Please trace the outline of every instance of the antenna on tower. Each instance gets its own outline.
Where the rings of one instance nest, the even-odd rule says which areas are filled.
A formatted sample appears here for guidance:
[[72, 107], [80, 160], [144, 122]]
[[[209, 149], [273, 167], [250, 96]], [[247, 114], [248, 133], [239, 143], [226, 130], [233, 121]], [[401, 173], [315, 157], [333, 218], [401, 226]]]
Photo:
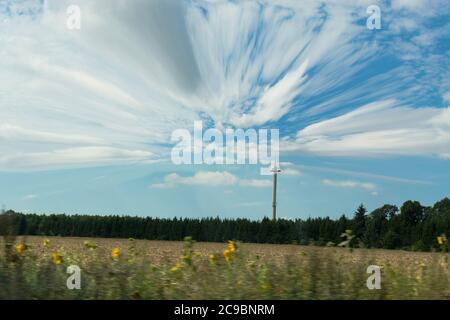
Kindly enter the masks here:
[[272, 202], [272, 220], [275, 221], [276, 221], [276, 209], [277, 203], [276, 199], [277, 189], [277, 174], [281, 172], [275, 161], [271, 171], [273, 174], [273, 183]]

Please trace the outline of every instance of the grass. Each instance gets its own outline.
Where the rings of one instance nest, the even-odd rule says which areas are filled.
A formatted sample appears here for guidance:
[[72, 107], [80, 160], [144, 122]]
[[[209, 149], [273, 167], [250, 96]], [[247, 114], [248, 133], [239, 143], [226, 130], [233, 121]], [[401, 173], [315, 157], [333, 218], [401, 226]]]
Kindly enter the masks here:
[[[0, 299], [450, 299], [450, 277], [449, 254], [379, 250], [334, 248], [291, 245], [240, 244], [236, 247], [225, 243], [195, 243], [188, 239], [184, 242], [136, 240], [45, 237], [2, 238], [0, 257]], [[381, 266], [381, 290], [369, 290], [366, 286], [367, 275], [366, 270], [369, 265]], [[66, 285], [67, 269], [71, 265], [78, 265], [81, 269], [81, 290], [69, 290]]]

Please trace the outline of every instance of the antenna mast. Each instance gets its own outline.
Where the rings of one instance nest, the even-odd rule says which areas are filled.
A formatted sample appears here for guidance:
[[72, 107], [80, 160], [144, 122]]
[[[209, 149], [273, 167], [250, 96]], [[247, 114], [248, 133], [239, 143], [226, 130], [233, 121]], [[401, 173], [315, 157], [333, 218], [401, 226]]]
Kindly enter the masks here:
[[277, 185], [277, 174], [281, 172], [281, 170], [277, 167], [276, 163], [275, 163], [271, 171], [273, 174], [273, 183], [272, 202], [272, 220], [275, 221], [276, 221], [276, 209], [277, 201], [276, 203]]

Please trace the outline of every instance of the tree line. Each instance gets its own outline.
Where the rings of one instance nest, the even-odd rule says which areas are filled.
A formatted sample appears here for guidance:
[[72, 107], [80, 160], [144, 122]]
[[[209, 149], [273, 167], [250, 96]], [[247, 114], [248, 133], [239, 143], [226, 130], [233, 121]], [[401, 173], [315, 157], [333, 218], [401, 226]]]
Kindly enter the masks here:
[[430, 207], [423, 206], [417, 201], [407, 201], [399, 208], [394, 205], [385, 205], [369, 213], [361, 203], [351, 219], [343, 215], [337, 219], [319, 217], [313, 218], [289, 220], [281, 219], [274, 221], [267, 218], [257, 221], [247, 219], [197, 218], [165, 218], [124, 216], [76, 215], [57, 214], [45, 215], [17, 213], [11, 210], [4, 212], [0, 215], [0, 234], [60, 236], [91, 237], [147, 239], [154, 240], [180, 240], [189, 235], [198, 241], [221, 242], [232, 239], [244, 242], [259, 243], [290, 244], [336, 245], [342, 241], [342, 234], [351, 229], [353, 237], [351, 245], [363, 247], [428, 251], [438, 248], [437, 237], [443, 235], [450, 235], [450, 198], [445, 198]]

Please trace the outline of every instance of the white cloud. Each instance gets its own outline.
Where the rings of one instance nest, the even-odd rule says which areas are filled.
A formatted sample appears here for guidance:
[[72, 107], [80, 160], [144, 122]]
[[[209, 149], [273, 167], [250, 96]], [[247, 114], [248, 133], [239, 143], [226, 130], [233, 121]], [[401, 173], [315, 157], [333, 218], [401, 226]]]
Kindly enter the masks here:
[[168, 188], [173, 187], [177, 185], [193, 185], [202, 186], [200, 185], [209, 186], [227, 186], [236, 184], [238, 182], [238, 178], [230, 173], [225, 171], [223, 172], [218, 171], [212, 172], [201, 171], [194, 174], [196, 175], [189, 177], [185, 177], [181, 176], [176, 173], [173, 173], [166, 176], [163, 183], [158, 183], [151, 186], [157, 188]]
[[[156, 153], [158, 144], [167, 144], [174, 128], [191, 128], [193, 121], [203, 115], [218, 123], [246, 126], [260, 125], [277, 120], [292, 110], [293, 102], [303, 89], [308, 69], [314, 67], [326, 56], [330, 60], [330, 47], [339, 42], [349, 42], [356, 31], [352, 10], [346, 11], [334, 2], [323, 6], [315, 1], [219, 2], [199, 1], [186, 3], [159, 0], [151, 1], [136, 0], [131, 4], [118, 3], [113, 6], [107, 1], [76, 1], [82, 10], [81, 31], [66, 30], [67, 8], [71, 1], [46, 1], [47, 9], [38, 19], [28, 18], [24, 15], [10, 17], [0, 32], [0, 39], [4, 45], [0, 58], [0, 116], [2, 128], [7, 127], [9, 143], [0, 145], [0, 153], [38, 153], [50, 155], [47, 167], [56, 163], [52, 155], [74, 144], [81, 148], [89, 146], [146, 151]], [[33, 165], [36, 170], [42, 169], [45, 159], [41, 158]], [[343, 67], [354, 62], [340, 60], [339, 65]], [[99, 165], [93, 158], [87, 159], [88, 165]], [[323, 11], [329, 12], [328, 18], [323, 21]], [[10, 169], [3, 160], [2, 171]], [[57, 165], [64, 168], [65, 160]], [[348, 51], [341, 57], [353, 55]]]
[[198, 186], [232, 186], [239, 185], [245, 187], [253, 187], [258, 188], [271, 186], [271, 180], [247, 179], [240, 179], [236, 176], [226, 171], [200, 171], [191, 176], [181, 176], [176, 173], [172, 173], [164, 177], [163, 182], [150, 185], [153, 188], [158, 188], [162, 189], [175, 187], [179, 185]]
[[270, 187], [272, 186], [272, 182], [270, 180], [254, 179], [242, 179], [244, 180], [240, 180], [239, 183], [242, 186], [259, 188], [265, 188]]
[[42, 152], [36, 152], [28, 153], [24, 152], [13, 154], [6, 154], [0, 155], [0, 168], [7, 168], [13, 171], [29, 171], [38, 168], [47, 170], [64, 168], [79, 167], [102, 164], [107, 165], [127, 163], [152, 163], [153, 154], [147, 151], [141, 150], [126, 150], [107, 147], [78, 147], [74, 148], [58, 149], [54, 151]]
[[411, 10], [414, 11], [421, 10], [428, 7], [433, 4], [433, 1], [427, 0], [392, 0], [392, 8], [396, 10], [403, 9]]
[[15, 143], [22, 142], [37, 142], [41, 143], [64, 144], [83, 144], [92, 145], [105, 143], [106, 145], [108, 142], [98, 138], [80, 134], [66, 134], [62, 133], [54, 134], [56, 133], [35, 130], [28, 128], [24, 128], [17, 126], [5, 123], [0, 125], [0, 140], [4, 143], [11, 141]]
[[22, 198], [22, 199], [26, 201], [32, 200], [37, 198], [39, 196], [35, 194], [29, 194], [25, 196]]
[[367, 105], [338, 117], [322, 121], [311, 125], [298, 132], [295, 141], [288, 141], [281, 145], [286, 150], [294, 150], [316, 154], [334, 156], [369, 156], [392, 155], [412, 155], [439, 156], [444, 157], [450, 149], [450, 108], [414, 108], [402, 106], [394, 101], [384, 101]]
[[309, 62], [305, 61], [295, 70], [288, 72], [284, 77], [271, 87], [267, 87], [258, 101], [256, 107], [251, 114], [242, 114], [236, 115], [230, 120], [233, 124], [239, 127], [247, 127], [257, 125], [261, 125], [270, 121], [275, 121], [279, 119], [288, 112], [293, 100], [301, 91], [300, 86], [304, 79], [304, 74]]
[[387, 181], [405, 184], [418, 185], [416, 184], [423, 185], [431, 185], [432, 183], [428, 181], [415, 179], [411, 179], [395, 176], [382, 175], [373, 173], [342, 169], [329, 167], [319, 166], [303, 165], [299, 165], [302, 169], [316, 171], [321, 172], [325, 172], [348, 176], [352, 176]]
[[[0, 170], [21, 170], [13, 159], [26, 160], [25, 170], [37, 170], [78, 166], [91, 166], [115, 163], [130, 163], [145, 158], [154, 153], [162, 154], [159, 144], [168, 142], [172, 131], [176, 128], [185, 127], [197, 118], [196, 112], [184, 106], [183, 99], [188, 99], [198, 76], [192, 54], [191, 45], [183, 23], [183, 5], [179, 3], [170, 4], [165, 1], [137, 1], [130, 5], [115, 4], [110, 10], [103, 10], [108, 1], [76, 1], [81, 9], [82, 23], [81, 30], [66, 30], [67, 7], [71, 1], [50, 1], [47, 2], [48, 10], [38, 18], [32, 19], [25, 15], [13, 16], [0, 28], [0, 42], [6, 45], [0, 54], [0, 161]], [[71, 153], [72, 148], [80, 151], [80, 156]], [[72, 161], [63, 155], [74, 156], [76, 160]], [[0, 9], [0, 22], [3, 15]]]
[[193, 177], [181, 177], [177, 176], [178, 182], [182, 184], [193, 185], [207, 185], [211, 186], [232, 185], [238, 181], [237, 177], [230, 173], [225, 171], [223, 172], [215, 171], [217, 172], [207, 172], [201, 171], [196, 173]]
[[297, 176], [301, 175], [301, 173], [298, 169], [292, 168], [285, 168], [287, 169], [282, 169], [281, 173], [282, 175], [293, 176]]
[[301, 172], [294, 163], [290, 162], [280, 162], [279, 165], [280, 170], [281, 168], [281, 173], [282, 175], [291, 176], [297, 176], [301, 175]]
[[[394, 0], [388, 11], [394, 24], [399, 17], [398, 30], [410, 28], [415, 21], [417, 46], [411, 39], [392, 45], [392, 40], [367, 41], [365, 27], [359, 23], [371, 1], [332, 0], [327, 2], [286, 0], [263, 1], [194, 1], [136, 0], [131, 3], [119, 1], [113, 5], [107, 0], [77, 0], [82, 15], [81, 30], [67, 30], [66, 25], [68, 0], [48, 0], [43, 15], [34, 7], [32, 16], [18, 13], [28, 11], [21, 9], [5, 20], [5, 7], [0, 8], [0, 41], [3, 45], [0, 57], [0, 170], [36, 170], [140, 161], [152, 155], [167, 156], [171, 133], [174, 129], [191, 128], [194, 120], [206, 119], [215, 124], [247, 127], [271, 125], [286, 118], [309, 123], [328, 117], [328, 111], [336, 114], [363, 99], [374, 101], [398, 96], [410, 98], [424, 95], [424, 85], [435, 87], [448, 77], [447, 57], [431, 54], [424, 60], [428, 48], [419, 46], [437, 42], [439, 37], [448, 33], [431, 33], [420, 18], [423, 8], [432, 7], [434, 15], [445, 1]], [[379, 153], [379, 141], [387, 138], [387, 144], [404, 154], [413, 147], [398, 137], [419, 134], [417, 153], [433, 152], [444, 157], [446, 145], [435, 141], [433, 133], [439, 134], [443, 125], [436, 124], [430, 138], [424, 128], [403, 130], [403, 122], [398, 132], [392, 126], [389, 131], [352, 132], [333, 141], [331, 136], [310, 136], [311, 126], [299, 135], [299, 142], [306, 144], [306, 151], [324, 154], [354, 154], [368, 138], [367, 153]], [[392, 53], [406, 57], [421, 66], [419, 72], [429, 74], [422, 83], [414, 69], [404, 65], [379, 75], [369, 76], [356, 86], [353, 77], [370, 69], [372, 62], [382, 57], [387, 44], [401, 51]], [[431, 108], [419, 111], [404, 107], [409, 116], [422, 114], [427, 119], [437, 112]], [[71, 150], [80, 150], [81, 154], [72, 161], [65, 155], [72, 155]], [[404, 10], [416, 12], [408, 21], [404, 19]], [[381, 119], [376, 119], [377, 126], [386, 126]], [[101, 155], [91, 150], [110, 150]], [[446, 84], [440, 88], [442, 92], [449, 92]], [[391, 35], [389, 29], [378, 36]], [[445, 140], [446, 130], [437, 140]], [[430, 148], [422, 147], [427, 138]]]
[[372, 183], [356, 181], [348, 180], [335, 180], [326, 179], [322, 180], [322, 183], [327, 186], [343, 188], [350, 188], [363, 189], [369, 191], [376, 192], [375, 189], [376, 189], [376, 185]]

